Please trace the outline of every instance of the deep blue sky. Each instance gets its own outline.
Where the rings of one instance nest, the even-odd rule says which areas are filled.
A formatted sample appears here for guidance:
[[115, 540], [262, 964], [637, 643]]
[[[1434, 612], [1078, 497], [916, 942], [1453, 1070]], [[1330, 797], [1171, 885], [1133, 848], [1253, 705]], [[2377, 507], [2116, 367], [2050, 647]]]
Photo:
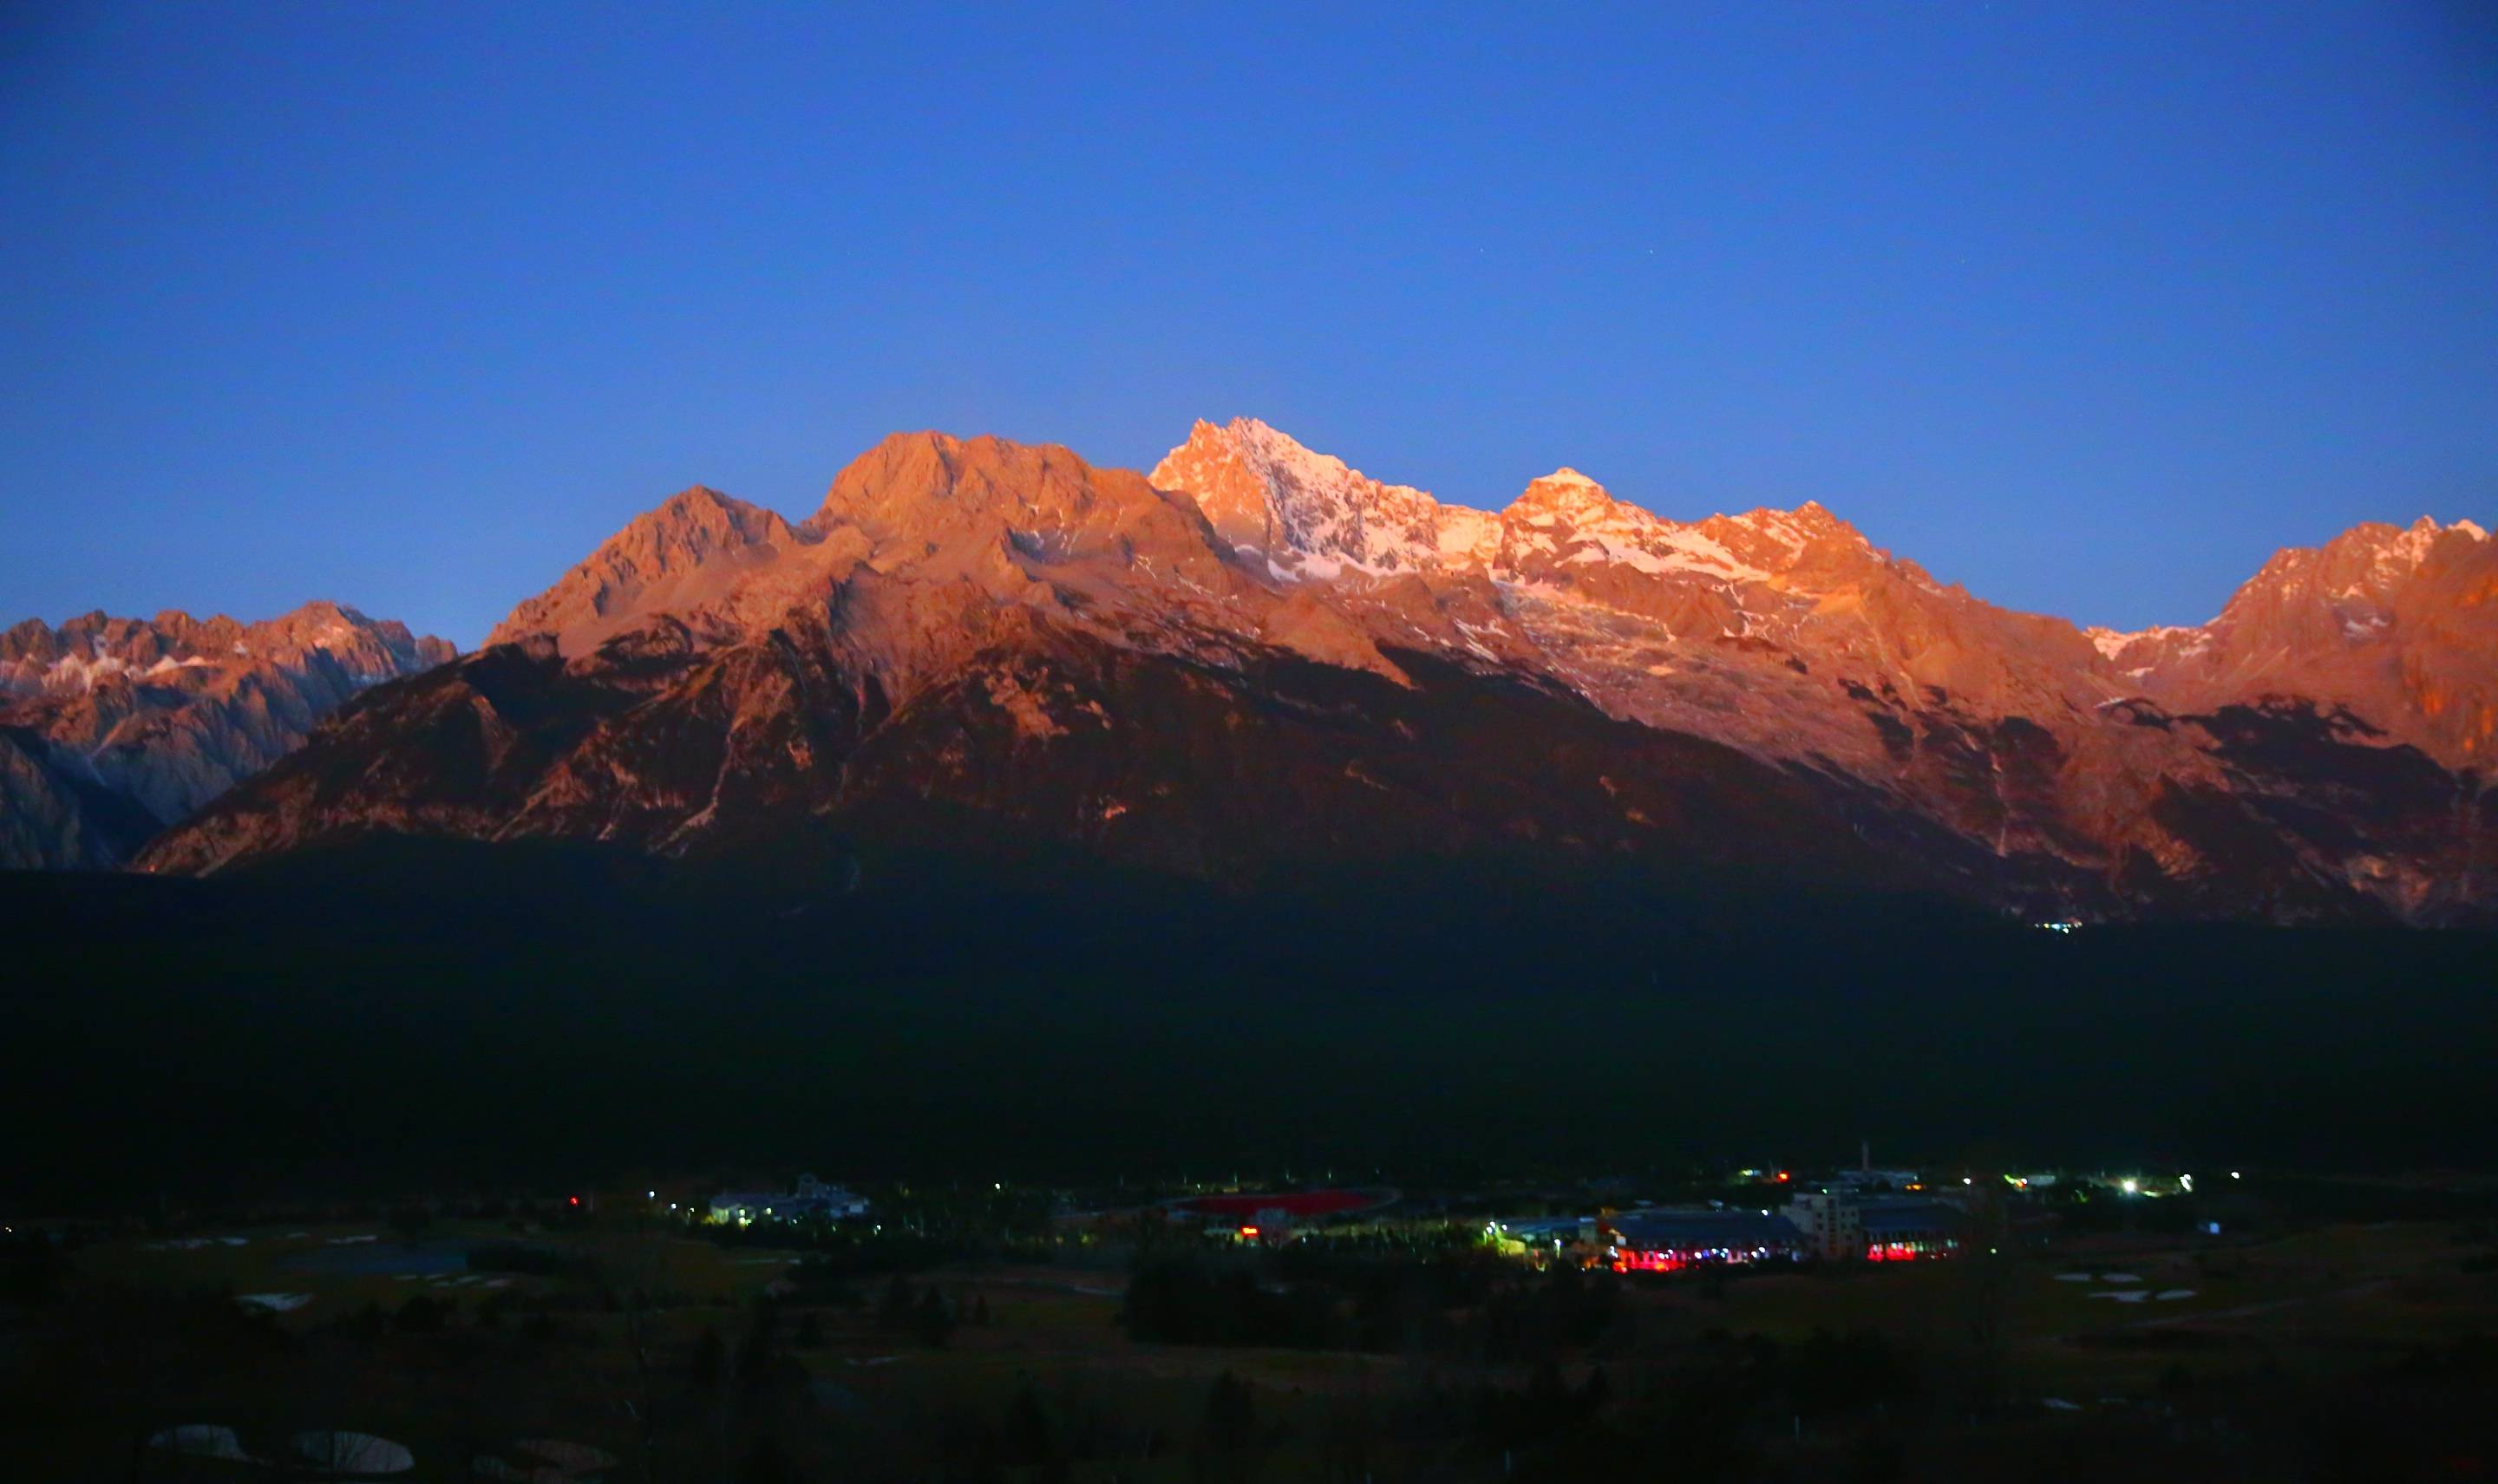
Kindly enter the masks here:
[[0, 619], [179, 606], [260, 617], [321, 595], [469, 642], [639, 510], [697, 480], [802, 516], [843, 464], [888, 430], [925, 427], [1069, 443], [1094, 461], [1146, 468], [1198, 418], [1255, 414], [1375, 474], [1491, 506], [1565, 462], [1675, 517], [1818, 499], [1884, 543], [2001, 602], [2115, 625], [2200, 621], [2278, 545], [2316, 543], [2359, 519], [2498, 518], [2498, 31], [2478, 0], [2264, 5], [1892, 3], [1460, 9], [896, 8], [191, 4], [0, 12]]

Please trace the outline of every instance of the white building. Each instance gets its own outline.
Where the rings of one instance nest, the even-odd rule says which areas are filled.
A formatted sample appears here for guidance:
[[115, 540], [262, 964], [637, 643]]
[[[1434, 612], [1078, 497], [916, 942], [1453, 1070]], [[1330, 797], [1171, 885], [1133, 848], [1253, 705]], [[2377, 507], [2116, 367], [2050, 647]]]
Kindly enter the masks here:
[[1861, 1205], [1844, 1194], [1827, 1191], [1798, 1192], [1792, 1199], [1785, 1214], [1801, 1234], [1805, 1245], [1815, 1257], [1834, 1262], [1863, 1255], [1866, 1245]]

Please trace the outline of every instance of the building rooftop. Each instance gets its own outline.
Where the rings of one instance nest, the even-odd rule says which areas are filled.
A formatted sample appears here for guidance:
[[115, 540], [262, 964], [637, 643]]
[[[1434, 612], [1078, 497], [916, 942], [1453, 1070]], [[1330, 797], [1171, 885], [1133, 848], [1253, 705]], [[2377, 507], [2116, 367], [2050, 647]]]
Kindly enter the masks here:
[[1620, 1213], [1609, 1223], [1626, 1245], [1645, 1250], [1685, 1250], [1723, 1247], [1736, 1249], [1799, 1243], [1801, 1231], [1782, 1214], [1763, 1214], [1754, 1210], [1730, 1209], [1721, 1210], [1637, 1210]]
[[1883, 1234], [1946, 1230], [1958, 1226], [1965, 1214], [1953, 1206], [1932, 1201], [1874, 1201], [1865, 1203], [1861, 1210], [1863, 1228], [1869, 1237]]

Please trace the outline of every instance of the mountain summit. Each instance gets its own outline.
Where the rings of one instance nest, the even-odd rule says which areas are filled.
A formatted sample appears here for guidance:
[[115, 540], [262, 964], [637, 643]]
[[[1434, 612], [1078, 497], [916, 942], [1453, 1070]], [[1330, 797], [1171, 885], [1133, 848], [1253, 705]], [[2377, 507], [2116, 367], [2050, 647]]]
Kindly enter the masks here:
[[678, 856], [806, 849], [851, 865], [887, 848], [1000, 855], [1039, 850], [1243, 884], [1325, 863], [1498, 855], [1598, 864], [1655, 877], [1949, 894], [2030, 915], [2489, 920], [2498, 902], [2491, 859], [2498, 797], [2483, 790], [2498, 694], [2498, 548], [2474, 525], [2356, 528], [2318, 551], [2279, 554], [2206, 626], [2122, 635], [1994, 606], [1880, 549], [1820, 504], [1671, 521], [1565, 467], [1490, 512], [1379, 480], [1251, 418], [1200, 424], [1147, 475], [1094, 467], [1064, 447], [898, 434], [852, 462], [803, 524], [698, 488], [636, 520], [546, 592], [518, 605], [482, 654], [379, 690], [307, 747], [149, 847], [149, 869], [192, 872], [370, 831], [592, 839]]

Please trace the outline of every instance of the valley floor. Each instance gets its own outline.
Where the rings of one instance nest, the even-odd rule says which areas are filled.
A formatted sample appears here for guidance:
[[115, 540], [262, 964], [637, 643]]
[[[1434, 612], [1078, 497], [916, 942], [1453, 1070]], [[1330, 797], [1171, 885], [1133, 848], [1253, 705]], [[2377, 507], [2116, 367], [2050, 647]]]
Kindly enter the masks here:
[[[229, 1427], [241, 1454], [286, 1458], [299, 1433], [347, 1429], [405, 1444], [418, 1479], [530, 1476], [529, 1440], [572, 1441], [610, 1458], [612, 1479], [1479, 1479], [1580, 1476], [1588, 1468], [1722, 1479], [2466, 1477], [2490, 1452], [2498, 1372], [2498, 1269], [2487, 1222], [2332, 1223], [2229, 1243], [2117, 1234], [2061, 1240], [1995, 1265], [1937, 1263], [1604, 1282], [1601, 1322], [1503, 1354], [1457, 1327], [1382, 1353], [1143, 1342], [1121, 1322], [1129, 1254], [1073, 1242], [893, 1274], [828, 1276], [798, 1250], [719, 1243], [622, 1216], [582, 1222], [447, 1221], [406, 1236], [378, 1221], [98, 1238], [76, 1245], [39, 1284], [23, 1261], [0, 1321], [0, 1389], [11, 1410], [0, 1468], [13, 1478], [241, 1479], [272, 1476], [251, 1464], [178, 1456], [146, 1440], [180, 1424]], [[2119, 1272], [2185, 1297], [2148, 1314], [2059, 1274]], [[1519, 1293], [1553, 1280], [1521, 1271]]]

